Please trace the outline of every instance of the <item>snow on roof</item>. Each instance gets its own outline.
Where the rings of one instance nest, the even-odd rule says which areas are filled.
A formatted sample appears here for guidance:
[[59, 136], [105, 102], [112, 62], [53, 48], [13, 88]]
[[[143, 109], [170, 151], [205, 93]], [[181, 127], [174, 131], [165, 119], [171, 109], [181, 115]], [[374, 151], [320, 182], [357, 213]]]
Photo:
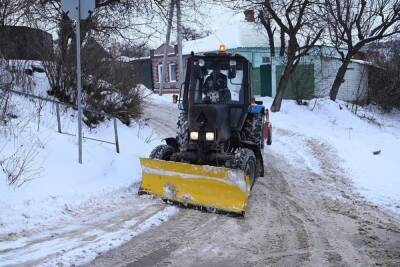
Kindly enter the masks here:
[[[364, 60], [356, 59], [351, 59], [352, 64], [353, 63], [356, 63], [362, 65], [372, 66], [376, 66], [373, 62]], [[341, 61], [342, 59], [340, 57], [332, 56], [324, 56], [322, 57], [327, 58]]]
[[269, 47], [268, 38], [266, 32], [261, 26], [253, 22], [244, 21], [242, 17], [238, 20], [236, 16], [226, 21], [226, 26], [218, 29], [208, 36], [200, 39], [188, 41], [183, 43], [183, 54], [186, 55], [192, 52], [197, 53], [216, 51], [218, 50], [220, 45], [224, 44], [227, 50], [242, 47]]
[[117, 61], [127, 63], [131, 62], [136, 61], [147, 59], [150, 59], [150, 56], [136, 57], [120, 56], [114, 59]]
[[363, 65], [375, 66], [374, 65], [372, 62], [363, 60], [355, 59], [351, 59], [351, 62], [356, 63]]
[[134, 58], [126, 56], [120, 56], [116, 58], [116, 61], [125, 62], [126, 62], [126, 63], [134, 60]]

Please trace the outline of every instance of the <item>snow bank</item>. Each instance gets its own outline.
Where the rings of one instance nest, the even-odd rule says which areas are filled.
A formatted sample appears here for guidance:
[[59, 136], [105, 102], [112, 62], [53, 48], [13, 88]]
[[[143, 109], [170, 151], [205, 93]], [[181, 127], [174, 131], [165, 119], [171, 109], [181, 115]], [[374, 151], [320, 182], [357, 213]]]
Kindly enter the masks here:
[[141, 90], [143, 90], [145, 98], [145, 100], [152, 102], [162, 103], [167, 104], [173, 104], [173, 95], [177, 95], [174, 93], [168, 93], [170, 94], [163, 93], [161, 96], [153, 91], [147, 88], [143, 85], [140, 86]]
[[[357, 190], [370, 200], [400, 213], [400, 166], [399, 162], [400, 140], [400, 111], [389, 114], [384, 114], [371, 107], [357, 110], [358, 117], [350, 111], [351, 105], [344, 102], [333, 102], [328, 99], [316, 99], [309, 101], [309, 106], [299, 106], [294, 101], [284, 100], [281, 112], [269, 114], [274, 128], [274, 140], [280, 139], [286, 140], [289, 145], [280, 144], [276, 141], [269, 149], [298, 161], [297, 165], [310, 168], [316, 172], [320, 172], [320, 166], [313, 156], [314, 151], [308, 151], [305, 141], [316, 140], [315, 144], [318, 145], [318, 140], [329, 144], [340, 157], [339, 161], [332, 164], [345, 168], [348, 176], [352, 179]], [[265, 105], [270, 106], [272, 102], [272, 98], [262, 98]], [[302, 156], [294, 157], [295, 153]], [[363, 119], [359, 117], [365, 117], [370, 119]], [[373, 152], [380, 153], [375, 156]], [[321, 146], [323, 152], [325, 148]]]
[[[76, 113], [70, 111], [62, 113], [61, 121], [63, 134], [57, 133], [57, 123], [54, 104], [45, 104], [40, 116], [40, 124], [37, 112], [38, 102], [13, 95], [12, 99], [14, 113], [18, 116], [2, 135], [0, 143], [1, 159], [9, 156], [19, 150], [23, 156], [25, 151], [33, 151], [31, 159], [28, 163], [28, 172], [25, 177], [30, 180], [18, 187], [14, 186], [9, 186], [4, 172], [0, 170], [0, 234], [29, 229], [43, 223], [55, 220], [63, 214], [66, 209], [79, 205], [93, 197], [125, 187], [129, 187], [141, 180], [141, 171], [139, 163], [139, 156], [147, 156], [155, 145], [156, 136], [151, 129], [144, 123], [135, 123], [130, 128], [118, 122], [118, 130], [121, 154], [117, 154], [114, 145], [85, 139], [83, 143], [83, 164], [78, 164], [78, 152], [76, 135], [77, 131]], [[93, 130], [84, 127], [84, 136], [114, 142], [114, 131], [112, 121], [108, 121], [99, 127]]]

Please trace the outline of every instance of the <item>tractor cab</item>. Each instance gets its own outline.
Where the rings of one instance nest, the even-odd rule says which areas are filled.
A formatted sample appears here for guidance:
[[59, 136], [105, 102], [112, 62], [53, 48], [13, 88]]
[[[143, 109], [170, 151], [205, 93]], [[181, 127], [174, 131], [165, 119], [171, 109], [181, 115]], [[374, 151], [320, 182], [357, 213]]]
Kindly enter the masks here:
[[198, 56], [192, 55], [188, 60], [186, 79], [184, 86], [183, 99], [183, 108], [188, 114], [188, 118], [189, 128], [191, 132], [190, 139], [193, 141], [198, 141], [222, 143], [230, 139], [234, 133], [240, 131], [244, 123], [252, 94], [249, 76], [251, 65], [245, 58], [239, 55], [233, 55], [225, 53], [206, 53], [208, 54]]
[[194, 62], [193, 71], [193, 75], [191, 80], [192, 84], [193, 100], [194, 104], [239, 104], [244, 103], [244, 75], [243, 62], [235, 59], [225, 59], [221, 60], [218, 58], [201, 58]]
[[207, 53], [204, 55], [193, 55], [189, 58], [184, 86], [184, 92], [181, 91], [181, 97], [183, 104], [183, 109], [187, 110], [188, 105], [199, 104], [225, 104], [242, 105], [250, 102], [251, 94], [251, 88], [249, 80], [249, 70], [251, 66], [247, 59], [242, 56], [223, 53]]

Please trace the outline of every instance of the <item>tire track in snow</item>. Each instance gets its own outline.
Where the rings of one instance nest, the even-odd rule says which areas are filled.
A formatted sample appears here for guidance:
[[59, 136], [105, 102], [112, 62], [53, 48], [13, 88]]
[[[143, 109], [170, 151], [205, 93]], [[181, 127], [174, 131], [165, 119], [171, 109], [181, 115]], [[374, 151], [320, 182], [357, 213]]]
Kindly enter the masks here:
[[[140, 229], [148, 225], [141, 225], [152, 217], [155, 223], [159, 223], [156, 217], [159, 216], [162, 220], [167, 207], [160, 201], [155, 201], [151, 198], [140, 198], [136, 196], [136, 192], [124, 191], [126, 192], [115, 192], [112, 194], [115, 199], [110, 203], [99, 203], [75, 209], [71, 212], [71, 216], [66, 218], [57, 225], [50, 225], [34, 232], [23, 232], [20, 234], [10, 236], [0, 237], [0, 265], [4, 266], [19, 264], [26, 266], [55, 266], [50, 262], [63, 262], [69, 264], [81, 261], [89, 261], [105, 250], [104, 247], [111, 248], [129, 240], [129, 235], [135, 231], [140, 231]], [[126, 233], [125, 237], [122, 233]]]
[[[290, 141], [300, 137], [307, 146], [320, 168], [314, 168], [314, 162], [309, 162], [300, 168], [288, 158], [266, 146], [264, 155], [265, 177], [259, 179], [256, 183], [249, 201], [249, 205], [245, 218], [235, 218], [192, 210], [181, 209], [178, 215], [151, 231], [142, 234], [118, 248], [110, 251], [99, 257], [89, 265], [94, 266], [252, 266], [302, 266], [337, 266], [387, 264], [400, 263], [400, 244], [399, 217], [381, 210], [366, 202], [353, 192], [348, 178], [331, 163], [338, 160], [333, 150], [327, 145], [284, 129], [274, 129], [276, 142], [281, 134], [286, 142], [282, 146], [291, 146]], [[154, 103], [152, 108], [145, 111], [149, 121], [163, 137], [175, 135], [175, 128], [178, 111], [165, 104]], [[372, 233], [379, 230], [384, 233], [384, 238], [375, 238]], [[297, 160], [301, 161], [304, 155], [299, 153]], [[387, 256], [382, 252], [388, 250]], [[372, 224], [365, 223], [372, 220]]]

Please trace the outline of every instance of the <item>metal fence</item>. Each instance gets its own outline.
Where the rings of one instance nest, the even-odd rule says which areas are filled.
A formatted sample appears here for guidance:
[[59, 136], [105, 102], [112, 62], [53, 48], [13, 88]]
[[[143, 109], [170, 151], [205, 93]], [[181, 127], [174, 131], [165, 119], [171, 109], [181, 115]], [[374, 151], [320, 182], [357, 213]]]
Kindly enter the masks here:
[[[64, 132], [62, 130], [60, 111], [60, 105], [72, 108], [77, 110], [77, 106], [48, 98], [39, 96], [32, 94], [11, 89], [0, 88], [4, 92], [9, 92], [14, 94], [23, 96], [28, 98], [41, 100], [55, 104], [56, 109], [57, 123], [57, 129], [58, 133], [63, 134], [74, 136], [76, 135], [70, 133]], [[104, 112], [83, 108], [84, 111], [99, 115], [104, 116], [113, 120], [114, 136], [114, 142], [88, 137], [83, 137], [83, 139], [91, 140], [104, 143], [115, 145], [116, 151], [118, 153], [120, 153], [119, 141], [118, 137], [117, 118], [110, 114]]]

